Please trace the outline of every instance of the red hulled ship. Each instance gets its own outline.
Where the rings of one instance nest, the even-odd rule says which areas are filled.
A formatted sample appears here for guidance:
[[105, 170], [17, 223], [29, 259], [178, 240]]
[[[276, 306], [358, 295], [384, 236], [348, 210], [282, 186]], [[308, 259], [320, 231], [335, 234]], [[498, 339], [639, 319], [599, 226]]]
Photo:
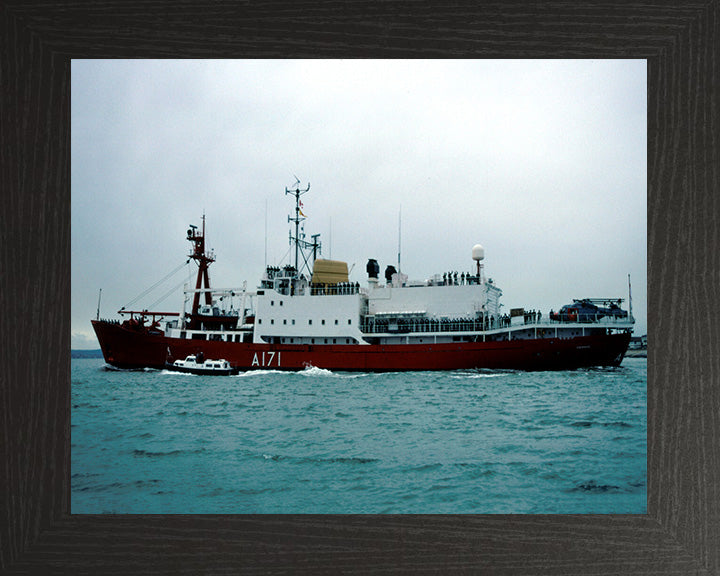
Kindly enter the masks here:
[[585, 298], [548, 315], [515, 307], [509, 314], [500, 314], [500, 289], [483, 274], [484, 247], [473, 246], [474, 272], [438, 274], [424, 281], [412, 281], [393, 266], [388, 266], [381, 284], [378, 263], [372, 259], [367, 263], [368, 285], [350, 282], [346, 262], [319, 258], [321, 247], [316, 234], [309, 243], [298, 227], [304, 219], [299, 199], [310, 187], [284, 191], [295, 196], [294, 233], [295, 265], [267, 267], [257, 290], [210, 288], [208, 269], [215, 257], [205, 249], [205, 220], [200, 231], [192, 225], [186, 234], [193, 247], [190, 256], [198, 265], [195, 289], [185, 289], [186, 303], [192, 302], [190, 310], [172, 313], [121, 309], [118, 314], [129, 317], [121, 321], [95, 319], [92, 323], [107, 363], [118, 368], [160, 368], [191, 355], [226, 359], [234, 371], [258, 369], [300, 370], [312, 366], [331, 370], [376, 371], [445, 370], [485, 368], [535, 370], [619, 365], [628, 347], [634, 322], [632, 314], [620, 309], [620, 298]]

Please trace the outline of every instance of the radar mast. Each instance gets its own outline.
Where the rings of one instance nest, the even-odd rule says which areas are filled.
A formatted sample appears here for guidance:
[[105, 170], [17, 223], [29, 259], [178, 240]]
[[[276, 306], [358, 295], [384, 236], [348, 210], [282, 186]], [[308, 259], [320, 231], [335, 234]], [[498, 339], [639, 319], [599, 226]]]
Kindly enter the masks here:
[[[310, 187], [310, 183], [308, 183], [306, 188], [302, 189], [298, 186], [300, 182], [296, 176], [296, 181], [294, 189], [285, 188], [285, 195], [292, 194], [295, 198], [295, 212], [294, 216], [288, 216], [288, 223], [294, 222], [295, 226], [295, 230], [294, 237], [291, 230], [289, 238], [290, 244], [295, 246], [295, 261], [294, 265], [297, 276], [299, 277], [303, 269], [307, 269], [309, 277], [312, 273], [312, 268], [305, 251], [312, 249], [312, 261], [314, 261], [321, 248], [321, 244], [318, 239], [320, 235], [316, 234], [312, 236], [312, 242], [305, 241], [305, 232], [300, 230], [300, 223], [305, 221], [307, 217], [301, 212], [302, 204], [300, 197], [309, 191]], [[300, 262], [300, 256], [302, 256], [302, 265]]]

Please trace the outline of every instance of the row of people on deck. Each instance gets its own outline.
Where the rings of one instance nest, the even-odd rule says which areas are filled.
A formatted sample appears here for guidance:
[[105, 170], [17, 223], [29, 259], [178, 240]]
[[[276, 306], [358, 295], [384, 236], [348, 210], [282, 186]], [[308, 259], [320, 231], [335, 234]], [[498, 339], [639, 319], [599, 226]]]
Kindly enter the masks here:
[[443, 273], [443, 285], [456, 285], [475, 284], [479, 283], [479, 276], [468, 273], [463, 272], [458, 275], [457, 270], [452, 272], [447, 272]]

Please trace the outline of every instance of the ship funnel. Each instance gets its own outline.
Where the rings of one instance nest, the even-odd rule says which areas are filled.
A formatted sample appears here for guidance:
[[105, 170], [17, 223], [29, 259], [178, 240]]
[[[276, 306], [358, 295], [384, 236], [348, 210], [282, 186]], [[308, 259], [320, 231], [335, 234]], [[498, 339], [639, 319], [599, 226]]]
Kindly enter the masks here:
[[369, 259], [366, 266], [366, 270], [370, 279], [375, 279], [377, 280], [380, 268], [379, 265], [375, 259]]
[[386, 283], [389, 285], [392, 281], [392, 277], [397, 271], [395, 267], [391, 265], [388, 265], [385, 271], [385, 275]]

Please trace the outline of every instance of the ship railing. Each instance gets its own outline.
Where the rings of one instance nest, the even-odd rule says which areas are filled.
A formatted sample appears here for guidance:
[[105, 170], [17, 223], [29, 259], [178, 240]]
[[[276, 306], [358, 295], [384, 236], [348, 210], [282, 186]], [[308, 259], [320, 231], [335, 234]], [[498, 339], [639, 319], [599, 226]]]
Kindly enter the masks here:
[[[513, 323], [508, 315], [471, 319], [391, 318], [366, 318], [360, 325], [361, 332], [368, 334], [383, 334], [432, 333], [455, 332], [485, 332], [497, 330], [512, 330], [537, 327], [551, 327], [561, 324], [541, 315], [536, 315], [518, 323]], [[600, 315], [592, 315], [592, 318], [577, 319], [574, 323], [591, 324], [599, 327], [608, 326], [630, 325], [633, 320], [627, 317], [615, 317]]]
[[342, 283], [331, 284], [317, 283], [310, 283], [310, 295], [352, 295], [360, 293], [360, 283], [344, 282]]
[[569, 314], [563, 313], [550, 318], [552, 322], [558, 323], [597, 323], [608, 324], [627, 323], [632, 320], [628, 315], [624, 316], [603, 314], [599, 313], [595, 314]]
[[493, 328], [500, 328], [499, 323], [476, 320], [462, 320], [458, 319], [454, 320], [434, 319], [379, 319], [375, 320], [366, 320], [361, 325], [361, 332], [368, 334], [391, 333], [399, 334], [406, 333], [428, 333], [484, 331]]

